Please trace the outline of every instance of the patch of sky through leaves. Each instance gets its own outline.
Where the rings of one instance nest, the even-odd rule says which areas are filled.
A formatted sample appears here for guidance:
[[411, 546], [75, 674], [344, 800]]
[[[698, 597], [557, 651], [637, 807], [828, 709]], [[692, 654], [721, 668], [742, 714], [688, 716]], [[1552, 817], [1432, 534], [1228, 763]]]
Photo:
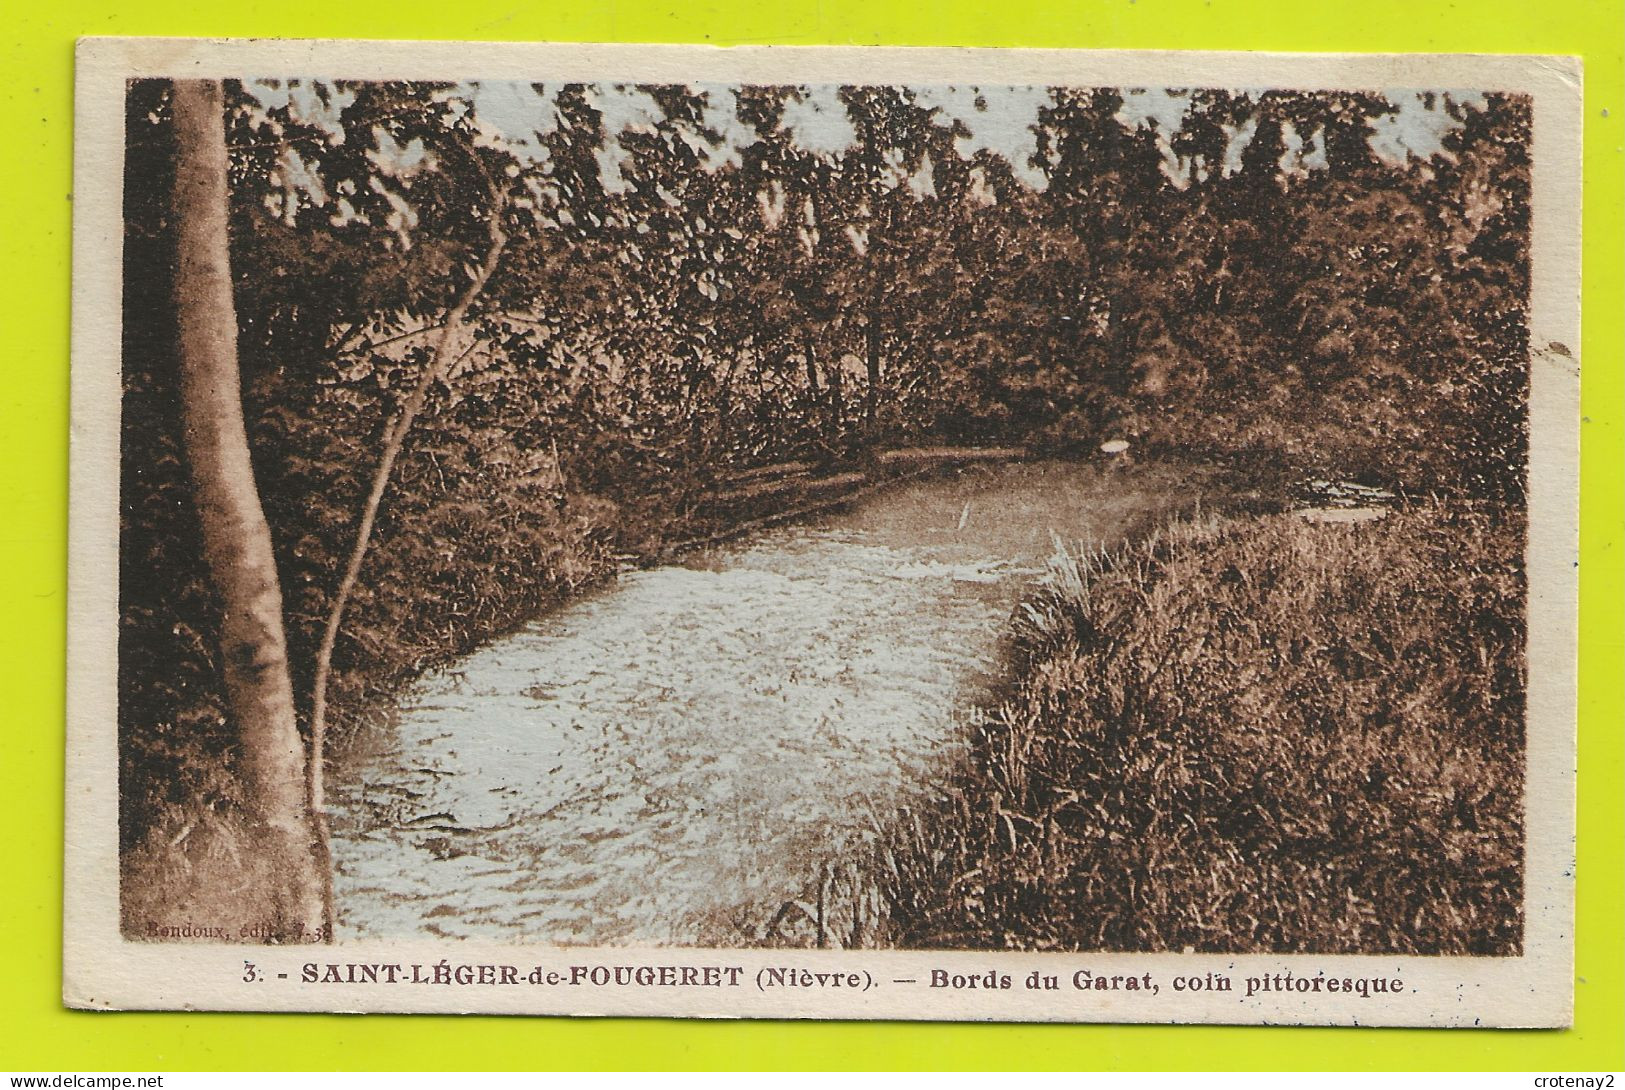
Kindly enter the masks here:
[[1463, 125], [1448, 108], [1452, 102], [1458, 108], [1485, 109], [1488, 105], [1481, 93], [1450, 92], [1446, 93], [1394, 90], [1384, 95], [1396, 110], [1392, 113], [1372, 119], [1369, 123], [1372, 133], [1369, 142], [1372, 149], [1383, 161], [1393, 166], [1402, 166], [1412, 158], [1425, 161], [1440, 155], [1453, 158], [1443, 145], [1445, 137]]
[[1042, 190], [1047, 184], [1048, 178], [1035, 162], [1038, 149], [1037, 124], [1040, 110], [1052, 104], [1052, 96], [1047, 88], [1030, 87], [925, 86], [915, 89], [916, 102], [934, 110], [936, 123], [958, 130], [955, 143], [961, 157], [972, 160], [978, 152], [986, 151], [1006, 161], [1017, 178], [1034, 190]]
[[[628, 133], [652, 133], [664, 126], [689, 146], [708, 171], [740, 164], [742, 150], [758, 140], [757, 132], [740, 121], [730, 85], [696, 85], [689, 88], [704, 99], [699, 122], [669, 123], [655, 98], [636, 84], [587, 84], [587, 103], [602, 117], [602, 147], [595, 153], [601, 182], [608, 193], [626, 192], [630, 156], [623, 139]], [[916, 103], [932, 111], [934, 122], [954, 131], [956, 151], [966, 160], [985, 153], [1008, 162], [1015, 178], [1037, 191], [1048, 183], [1038, 152], [1039, 111], [1053, 102], [1048, 88], [943, 85], [911, 87]], [[474, 123], [480, 144], [506, 149], [525, 164], [547, 160], [546, 138], [562, 124], [556, 105], [559, 86], [505, 81], [468, 81], [441, 92], [441, 98]], [[1378, 158], [1395, 167], [1444, 155], [1447, 135], [1461, 127], [1460, 110], [1485, 108], [1482, 94], [1399, 89], [1385, 92], [1393, 111], [1369, 121], [1369, 144]], [[1208, 176], [1214, 167], [1175, 152], [1173, 141], [1183, 128], [1191, 103], [1189, 90], [1162, 88], [1126, 89], [1116, 117], [1126, 130], [1150, 130], [1162, 155], [1161, 172], [1181, 189]], [[816, 156], [835, 157], [856, 143], [857, 135], [834, 84], [797, 87], [785, 103], [780, 126], [792, 144]], [[316, 127], [335, 145], [346, 139], [340, 116], [355, 94], [318, 80], [246, 80], [244, 86], [266, 112], [285, 106], [297, 120]], [[309, 158], [320, 157], [290, 148], [284, 157], [278, 213], [292, 215], [301, 202], [325, 206], [329, 199]], [[368, 155], [387, 179], [402, 179], [434, 163], [419, 139], [402, 144], [376, 128]], [[1280, 165], [1283, 175], [1302, 176], [1326, 166], [1323, 131], [1300, 133], [1286, 123]], [[1219, 172], [1233, 175], [1258, 128], [1257, 115], [1223, 126], [1227, 144]], [[920, 200], [935, 195], [929, 158], [913, 176], [898, 176]], [[409, 222], [393, 198], [400, 224]]]

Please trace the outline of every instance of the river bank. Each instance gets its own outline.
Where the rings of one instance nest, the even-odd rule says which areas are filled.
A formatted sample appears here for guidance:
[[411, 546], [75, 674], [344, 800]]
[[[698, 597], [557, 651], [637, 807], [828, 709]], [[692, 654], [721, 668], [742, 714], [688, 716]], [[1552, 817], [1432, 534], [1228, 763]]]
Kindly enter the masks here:
[[[391, 495], [333, 658], [331, 746], [338, 753], [389, 716], [396, 697], [416, 679], [570, 602], [592, 595], [622, 576], [763, 528], [828, 510], [897, 482], [1026, 456], [1020, 448], [901, 447], [841, 463], [780, 463], [710, 479], [693, 474], [622, 483], [624, 492], [611, 501], [586, 476], [565, 474], [554, 452], [540, 471], [524, 464], [478, 475], [452, 471], [448, 455], [428, 443], [407, 471], [416, 482]], [[148, 920], [225, 902], [217, 890], [238, 884], [233, 875], [256, 864], [244, 855], [228, 747], [210, 742], [225, 723], [210, 686], [201, 636], [184, 623], [173, 628], [177, 643], [199, 653], [172, 661], [176, 675], [162, 695], [180, 714], [137, 733], [129, 720], [130, 742], [122, 749], [123, 914], [127, 933], [138, 936]], [[330, 574], [318, 565], [315, 540], [295, 534], [279, 542], [297, 692], [309, 691], [302, 670], [317, 640]], [[328, 527], [329, 549], [343, 547], [342, 522]], [[277, 528], [309, 521], [309, 511], [274, 520]]]
[[976, 730], [969, 753], [928, 806], [890, 821], [874, 852], [844, 860], [819, 876], [821, 894], [836, 874], [849, 889], [870, 885], [885, 912], [884, 943], [905, 947], [1159, 951], [1516, 955], [1522, 943], [1523, 655], [1523, 527], [1519, 518], [1433, 504], [1361, 521], [1314, 521], [1293, 514], [1181, 522], [1125, 548], [1061, 559], [1016, 616], [1006, 692]]
[[[1155, 527], [1200, 509], [1234, 517], [1213, 541], [1235, 541], [1289, 503], [1282, 481], [1222, 468], [1123, 460], [1032, 464], [1021, 449], [904, 448], [846, 466], [772, 465], [739, 474], [708, 493], [597, 539], [566, 516], [592, 503], [578, 496], [539, 509], [537, 568], [512, 555], [490, 570], [461, 570], [480, 542], [457, 541], [458, 572], [483, 606], [457, 612], [439, 634], [420, 626], [444, 599], [396, 599], [421, 617], [416, 640], [360, 639], [385, 657], [346, 662], [348, 719], [334, 768], [340, 925], [351, 935], [480, 935], [560, 942], [809, 945], [1102, 946], [1044, 911], [1029, 919], [988, 905], [1033, 906], [1029, 853], [1058, 858], [1045, 830], [1060, 828], [1053, 799], [1011, 793], [1009, 754], [1047, 736], [1062, 756], [1078, 749], [1065, 713], [1089, 691], [1091, 664], [1083, 642], [1039, 639], [1036, 617], [1092, 618], [1089, 588], [1127, 572], [1201, 597], [1204, 578], [1168, 574]], [[175, 811], [164, 828], [171, 849], [130, 853], [125, 918], [131, 934], [163, 910], [144, 891], [206, 907], [226, 871], [255, 865], [237, 852], [229, 817]], [[1071, 597], [1043, 590], [1009, 621], [1059, 543], [1119, 557], [1101, 570], [1078, 570]], [[1072, 484], [1050, 499], [1009, 502], [992, 480], [1043, 472], [1062, 464]], [[1282, 543], [1241, 547], [1235, 571], [1269, 573]], [[1064, 697], [1036, 685], [1055, 676], [1063, 647], [1076, 651]], [[820, 569], [831, 573], [815, 598], [781, 593]], [[1100, 772], [1059, 765], [1046, 776], [1093, 782]], [[713, 679], [698, 663], [744, 664], [735, 675]], [[866, 629], [863, 617], [896, 615], [896, 626]], [[646, 753], [679, 754], [664, 772]], [[1090, 515], [1082, 524], [1055, 517], [1059, 508]], [[1240, 617], [1259, 604], [1240, 597], [1230, 603]], [[914, 665], [870, 670], [877, 657]], [[715, 805], [734, 807], [730, 822], [717, 822]], [[1118, 869], [1120, 858], [1074, 864]], [[1123, 631], [1164, 622], [1140, 617]], [[509, 662], [516, 648], [535, 665]]]
[[390, 720], [334, 765], [334, 873], [341, 935], [381, 938], [420, 935], [596, 945], [708, 945], [774, 942], [804, 925], [799, 884], [818, 861], [872, 844], [877, 820], [922, 798], [965, 756], [970, 713], [984, 701], [999, 660], [1011, 611], [1041, 572], [1054, 539], [1101, 544], [1136, 537], [1158, 522], [1224, 496], [1222, 476], [1203, 467], [1003, 461], [945, 453], [898, 458], [839, 505], [733, 542], [687, 549], [680, 558], [629, 570], [613, 583], [537, 618], [407, 688]]

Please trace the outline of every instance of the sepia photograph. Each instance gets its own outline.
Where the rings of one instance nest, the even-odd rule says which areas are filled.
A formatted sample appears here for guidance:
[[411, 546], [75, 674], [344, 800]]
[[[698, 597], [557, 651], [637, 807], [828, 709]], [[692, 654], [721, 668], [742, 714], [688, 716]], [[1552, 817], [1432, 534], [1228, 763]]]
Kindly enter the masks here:
[[[80, 58], [104, 111], [87, 131], [82, 97], [76, 239], [74, 634], [69, 810], [87, 839], [68, 930], [149, 966], [220, 966], [249, 992], [217, 1003], [266, 1009], [501, 1009], [503, 985], [550, 984], [512, 1003], [586, 1013], [687, 1013], [675, 993], [817, 991], [806, 1013], [848, 1017], [1560, 1024], [1571, 1000], [1575, 400], [1578, 366], [1575, 68], [1554, 58], [1288, 59], [886, 50], [623, 51], [387, 52], [108, 42]], [[81, 958], [68, 990], [85, 1005], [218, 1005], [178, 984], [102, 988]], [[416, 998], [434, 957], [479, 994]], [[800, 1014], [710, 995], [692, 1014]]]

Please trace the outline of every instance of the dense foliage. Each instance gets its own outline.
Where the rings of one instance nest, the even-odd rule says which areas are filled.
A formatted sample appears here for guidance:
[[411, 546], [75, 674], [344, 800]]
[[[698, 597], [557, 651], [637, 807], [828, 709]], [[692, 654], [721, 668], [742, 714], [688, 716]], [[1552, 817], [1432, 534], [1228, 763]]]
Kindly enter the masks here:
[[[1193, 92], [1177, 133], [1123, 123], [1119, 91], [1052, 91], [1037, 116], [1031, 164], [965, 146], [963, 131], [906, 88], [844, 87], [836, 95], [854, 136], [843, 150], [809, 150], [785, 121], [814, 95], [810, 88], [644, 88], [657, 109], [636, 125], [610, 131], [594, 87], [548, 88], [549, 124], [524, 149], [494, 137], [460, 88], [422, 84], [287, 85], [285, 99], [240, 86], [230, 118], [235, 190], [233, 256], [251, 442], [278, 551], [300, 691], [382, 438], [496, 217], [514, 240], [456, 346], [457, 360], [409, 438], [335, 655], [334, 701], [352, 715], [368, 694], [511, 625], [707, 517], [705, 500], [733, 475], [776, 460], [842, 464], [897, 441], [1023, 442], [1058, 451], [1091, 447], [1109, 435], [1200, 454], [1323, 468], [1443, 494], [1521, 502], [1526, 370], [1529, 103], [1514, 96], [1440, 105], [1454, 120], [1437, 156], [1393, 165], [1372, 152], [1369, 126], [1393, 106], [1371, 95]], [[131, 845], [183, 809], [231, 809], [230, 759], [185, 470], [177, 453], [167, 189], [171, 155], [164, 83], [132, 83], [127, 114], [120, 701], [124, 843]], [[751, 142], [723, 137], [716, 111], [730, 111]], [[1243, 123], [1254, 135], [1237, 157], [1230, 141]]]

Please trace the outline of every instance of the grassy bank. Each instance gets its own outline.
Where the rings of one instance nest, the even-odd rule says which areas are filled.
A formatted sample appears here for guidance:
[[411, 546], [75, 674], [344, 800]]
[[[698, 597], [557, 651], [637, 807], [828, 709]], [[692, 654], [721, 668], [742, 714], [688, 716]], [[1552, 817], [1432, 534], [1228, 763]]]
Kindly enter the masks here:
[[937, 802], [898, 819], [877, 850], [873, 869], [887, 907], [891, 943], [906, 947], [1514, 954], [1521, 946], [1524, 703], [1522, 525], [1508, 520], [1432, 506], [1365, 523], [1320, 525], [1293, 515], [1183, 523], [1118, 552], [1064, 559], [1019, 614], [1010, 688], [974, 737], [971, 758]]

